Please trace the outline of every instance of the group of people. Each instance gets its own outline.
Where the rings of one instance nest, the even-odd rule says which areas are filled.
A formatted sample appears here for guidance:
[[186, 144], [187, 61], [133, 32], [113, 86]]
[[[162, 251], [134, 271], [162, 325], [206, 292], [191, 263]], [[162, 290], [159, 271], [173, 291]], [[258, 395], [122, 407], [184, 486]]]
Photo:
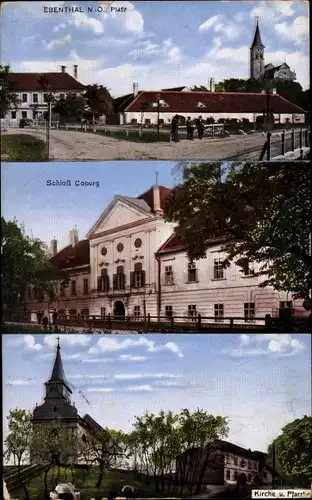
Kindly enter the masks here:
[[[47, 315], [40, 311], [38, 311], [37, 314], [37, 319], [38, 325], [42, 325], [41, 324], [45, 327], [43, 328], [47, 328], [49, 324], [49, 319]], [[52, 312], [52, 325], [56, 325], [58, 314], [56, 310]]]
[[[192, 120], [189, 116], [186, 121], [187, 137], [188, 140], [194, 140], [194, 128], [196, 127], [199, 140], [203, 138], [204, 134], [205, 127], [202, 116], [199, 116], [196, 120]], [[179, 127], [179, 116], [175, 115], [172, 120], [171, 125], [171, 133], [172, 141], [179, 142], [179, 133], [178, 135]]]

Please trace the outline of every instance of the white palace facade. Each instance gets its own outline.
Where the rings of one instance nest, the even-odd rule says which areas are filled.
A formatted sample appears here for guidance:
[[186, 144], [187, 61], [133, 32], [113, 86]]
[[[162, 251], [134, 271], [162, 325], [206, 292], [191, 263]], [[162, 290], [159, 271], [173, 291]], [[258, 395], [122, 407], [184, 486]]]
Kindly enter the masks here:
[[70, 231], [70, 245], [57, 252], [57, 242], [53, 239], [51, 264], [66, 271], [70, 277], [69, 284], [57, 290], [54, 299], [49, 301], [37, 290], [29, 289], [25, 305], [32, 321], [36, 321], [36, 314], [39, 310], [47, 313], [56, 310], [60, 316], [65, 315], [74, 318], [105, 317], [109, 314], [113, 316], [143, 317], [147, 314], [156, 319], [174, 315], [176, 321], [193, 320], [198, 314], [220, 321], [223, 317], [242, 318], [264, 318], [266, 314], [277, 315], [280, 308], [291, 308], [294, 316], [306, 315], [301, 301], [294, 300], [288, 292], [278, 292], [269, 287], [259, 289], [259, 283], [265, 278], [256, 276], [257, 265], [246, 266], [244, 270], [232, 263], [230, 267], [223, 269], [222, 262], [225, 256], [220, 250], [224, 239], [210, 238], [206, 257], [193, 263], [189, 261], [185, 249], [174, 232], [175, 225], [164, 221], [163, 214], [165, 200], [171, 190], [163, 186], [155, 185], [138, 197], [116, 196], [88, 232], [87, 239], [79, 241], [77, 230]]

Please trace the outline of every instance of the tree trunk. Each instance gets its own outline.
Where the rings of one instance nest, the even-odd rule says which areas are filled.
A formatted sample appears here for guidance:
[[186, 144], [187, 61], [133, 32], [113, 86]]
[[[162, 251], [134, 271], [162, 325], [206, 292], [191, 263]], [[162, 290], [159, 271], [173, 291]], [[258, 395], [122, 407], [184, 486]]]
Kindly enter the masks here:
[[96, 488], [100, 488], [101, 487], [102, 479], [103, 481], [104, 471], [104, 464], [100, 463], [100, 471], [96, 485]]
[[58, 464], [58, 468], [57, 479], [56, 484], [57, 486], [60, 476], [60, 464]]
[[19, 459], [17, 468], [18, 466], [17, 472], [19, 481], [23, 488], [25, 496], [25, 500], [30, 500], [29, 497], [28, 491], [26, 485], [23, 480], [22, 477], [21, 464]]
[[48, 472], [50, 471], [52, 464], [53, 463], [50, 463], [46, 471], [45, 472], [44, 478], [45, 498], [48, 499], [49, 497], [48, 487], [47, 480]]

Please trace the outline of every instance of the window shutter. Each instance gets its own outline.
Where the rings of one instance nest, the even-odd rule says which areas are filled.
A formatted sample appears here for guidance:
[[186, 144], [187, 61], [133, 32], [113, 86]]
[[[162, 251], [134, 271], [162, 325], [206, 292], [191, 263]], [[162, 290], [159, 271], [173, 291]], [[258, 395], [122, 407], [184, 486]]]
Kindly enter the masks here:
[[113, 289], [117, 289], [117, 274], [114, 274], [113, 277]]
[[126, 276], [123, 272], [122, 277], [122, 288], [125, 289], [126, 285]]
[[108, 292], [110, 287], [109, 278], [108, 274], [107, 276], [106, 274], [103, 279], [103, 284], [105, 293], [106, 292]]
[[135, 288], [135, 272], [130, 272], [130, 284], [131, 288]]
[[97, 277], [97, 289], [98, 291], [102, 291], [102, 279], [101, 277]]
[[145, 270], [142, 270], [141, 273], [141, 277], [142, 287], [146, 286], [145, 285], [145, 274], [146, 276]]

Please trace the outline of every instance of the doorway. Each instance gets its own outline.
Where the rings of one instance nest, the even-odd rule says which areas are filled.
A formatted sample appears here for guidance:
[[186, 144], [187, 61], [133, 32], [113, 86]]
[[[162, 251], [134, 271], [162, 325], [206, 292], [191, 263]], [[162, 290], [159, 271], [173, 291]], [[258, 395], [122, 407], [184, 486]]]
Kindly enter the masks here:
[[123, 302], [121, 301], [116, 301], [114, 304], [114, 317], [123, 318], [125, 317], [125, 307]]

